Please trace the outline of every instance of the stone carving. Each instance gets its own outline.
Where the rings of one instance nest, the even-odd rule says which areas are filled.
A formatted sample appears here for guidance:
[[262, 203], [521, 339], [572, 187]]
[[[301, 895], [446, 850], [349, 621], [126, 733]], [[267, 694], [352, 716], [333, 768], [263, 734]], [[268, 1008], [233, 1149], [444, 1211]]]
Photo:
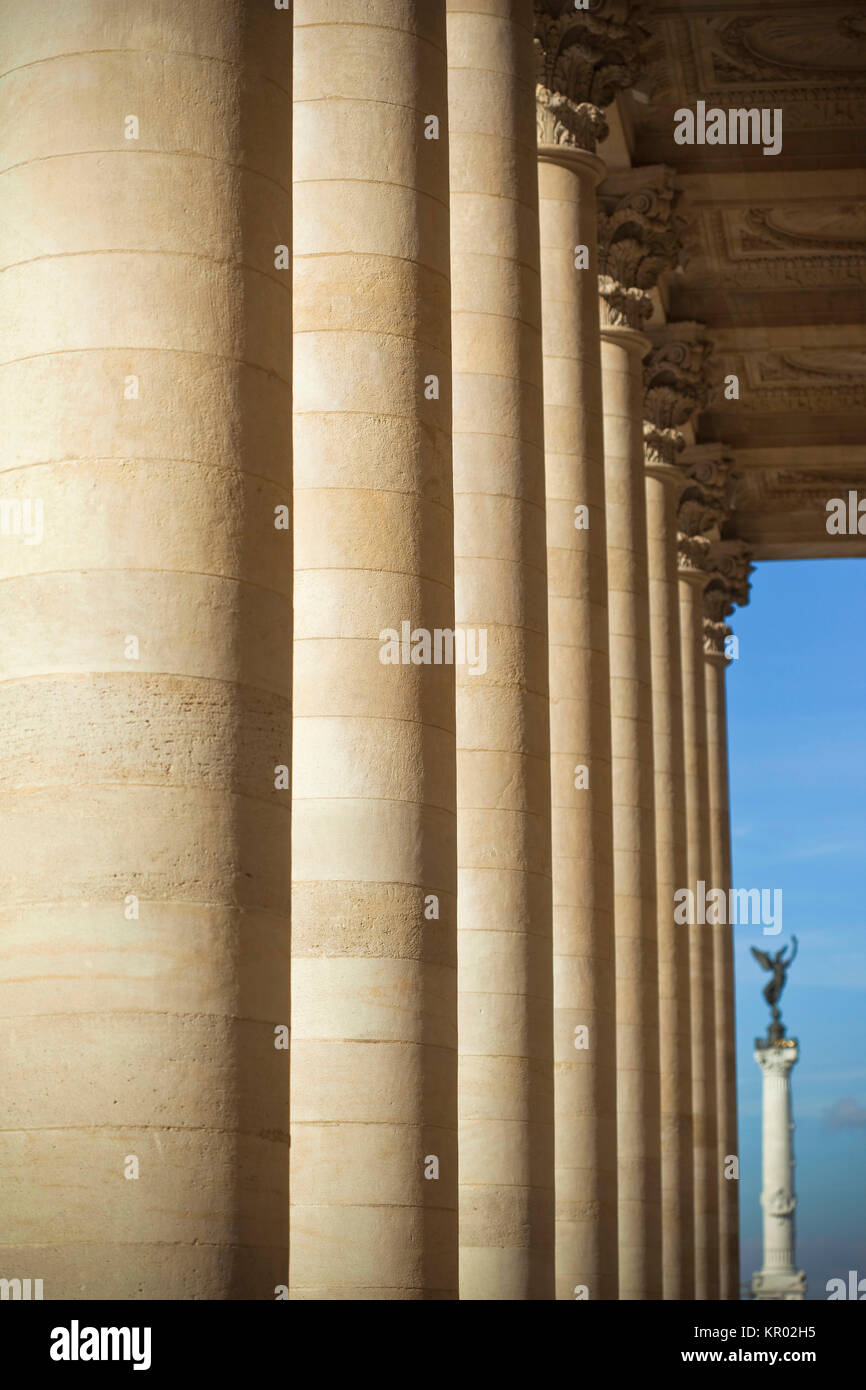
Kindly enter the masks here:
[[[721, 285], [740, 290], [764, 289], [771, 286], [798, 287], [824, 286], [834, 288], [847, 284], [860, 286], [866, 284], [866, 241], [849, 235], [837, 246], [815, 234], [818, 218], [810, 221], [802, 237], [786, 228], [784, 244], [774, 228], [771, 239], [768, 221], [765, 235], [748, 222], [751, 212], [759, 211], [773, 218], [782, 214], [776, 209], [703, 208], [691, 209], [692, 224], [691, 235], [703, 249], [690, 265], [689, 277], [692, 285]], [[789, 224], [794, 224], [793, 212]]]
[[735, 484], [738, 476], [733, 467], [733, 457], [725, 444], [691, 445], [675, 463], [684, 478], [684, 487], [679, 501], [677, 514], [678, 532], [678, 564], [681, 571], [699, 573], [707, 578], [712, 543], [719, 540], [721, 528], [733, 509]]
[[677, 456], [685, 446], [685, 438], [679, 429], [661, 427], [648, 420], [643, 421], [644, 453], [645, 463], [648, 468], [669, 468], [673, 466]]
[[675, 429], [684, 425], [706, 404], [709, 392], [708, 369], [713, 353], [713, 343], [700, 336], [701, 325], [673, 323], [653, 335], [654, 345], [644, 361], [644, 401], [646, 418], [662, 429]]
[[[704, 654], [713, 657], [727, 663], [729, 658], [726, 649], [727, 640], [733, 635], [730, 627], [723, 622], [717, 622], [705, 616], [703, 622], [704, 644]], [[706, 603], [706, 590], [704, 590], [705, 599]]]
[[726, 644], [733, 631], [724, 621], [733, 611], [735, 606], [745, 606], [749, 600], [752, 549], [741, 540], [716, 540], [710, 542], [703, 568], [708, 577], [703, 595], [704, 613], [704, 650], [706, 655], [725, 661], [729, 659]]
[[674, 187], [672, 170], [664, 166], [650, 166], [615, 175], [604, 182], [599, 190], [599, 289], [607, 325], [623, 325], [639, 329], [651, 313], [652, 307], [648, 292], [656, 283], [663, 270], [671, 269], [681, 261], [684, 220], [675, 215], [675, 205], [678, 195]]
[[854, 204], [835, 204], [814, 209], [791, 206], [748, 208], [743, 215], [739, 231], [740, 245], [746, 250], [794, 249], [802, 253], [812, 250], [817, 253], [828, 251], [866, 254], [866, 220], [862, 206]]
[[711, 543], [706, 566], [709, 577], [705, 598], [705, 611], [713, 621], [723, 621], [733, 610], [735, 606], [746, 606], [749, 601], [750, 586], [749, 577], [753, 568], [752, 562], [753, 551], [747, 543], [740, 540], [719, 540]]
[[654, 346], [644, 360], [644, 430], [645, 460], [648, 467], [671, 466], [686, 442], [680, 428], [686, 424], [707, 401], [707, 366], [712, 353], [712, 343], [699, 336], [702, 326], [692, 323], [671, 324], [653, 334]]
[[765, 1204], [768, 1211], [775, 1216], [790, 1216], [796, 1208], [796, 1200], [791, 1192], [787, 1189], [779, 1188], [767, 1199]]
[[577, 103], [561, 93], [553, 92], [538, 84], [536, 90], [537, 142], [540, 148], [545, 145], [594, 151], [597, 141], [605, 139], [608, 133], [608, 128], [600, 110], [590, 103]]
[[709, 26], [714, 29], [712, 59], [715, 78], [723, 82], [797, 80], [862, 84], [866, 78], [866, 33], [863, 29], [863, 16], [849, 15], [828, 16], [825, 11], [811, 10], [795, 14], [784, 12], [774, 16], [745, 15], [730, 19], [714, 19]]
[[[705, 565], [711, 541], [696, 531], [681, 529], [678, 534], [677, 551], [677, 561], [678, 569], [682, 574], [703, 578], [705, 573]], [[678, 518], [681, 528], [689, 525], [688, 510]]]
[[635, 287], [624, 287], [609, 275], [598, 275], [602, 327], [628, 327], [640, 330], [645, 322], [652, 314], [652, 302], [648, 293]]
[[563, 125], [569, 138], [550, 141], [556, 145], [573, 143], [594, 153], [596, 140], [605, 138], [607, 129], [601, 111], [612, 103], [618, 91], [633, 84], [639, 68], [641, 47], [648, 39], [647, 31], [634, 18], [632, 0], [593, 0], [589, 10], [575, 10], [572, 0], [534, 0], [538, 84], [549, 93], [564, 96], [573, 104]]
[[734, 508], [736, 488], [739, 478], [734, 466], [735, 462], [733, 455], [727, 445], [720, 443], [692, 445], [680, 462], [687, 481], [687, 488], [684, 497], [696, 496], [719, 517], [719, 526]]
[[782, 505], [786, 510], [823, 511], [826, 500], [831, 497], [845, 496], [849, 489], [862, 489], [864, 480], [863, 468], [849, 471], [788, 470], [766, 469], [745, 474], [741, 486], [744, 502], [753, 508]]

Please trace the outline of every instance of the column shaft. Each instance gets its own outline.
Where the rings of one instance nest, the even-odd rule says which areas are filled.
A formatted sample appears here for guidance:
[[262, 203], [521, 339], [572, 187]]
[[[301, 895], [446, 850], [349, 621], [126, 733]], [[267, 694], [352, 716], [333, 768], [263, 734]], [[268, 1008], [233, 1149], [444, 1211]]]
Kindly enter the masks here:
[[274, 1047], [274, 1026], [288, 1024], [288, 791], [276, 788], [275, 767], [289, 764], [291, 553], [274, 511], [290, 501], [290, 278], [275, 262], [275, 244], [291, 244], [291, 19], [272, 8], [144, 0], [131, 7], [69, 3], [45, 12], [11, 2], [2, 4], [4, 118], [0, 404], [4, 421], [3, 496], [38, 500], [45, 520], [41, 544], [1, 543], [4, 616], [0, 641], [0, 702], [4, 741], [0, 930], [4, 939], [2, 1137], [4, 1272], [42, 1277], [46, 1299], [270, 1299], [287, 1278], [287, 1053]]
[[[712, 927], [696, 922], [688, 928], [689, 939], [695, 1206], [695, 1297], [700, 1300], [718, 1298], [719, 1288], [717, 1135], [716, 1102], [714, 960]], [[697, 899], [701, 881], [709, 888], [712, 874], [708, 795], [707, 724], [703, 645], [703, 574], [690, 572], [680, 580], [684, 742], [686, 790], [688, 887]]]
[[672, 470], [649, 471], [646, 478], [650, 637], [651, 646], [659, 984], [659, 1030], [663, 1287], [664, 1299], [681, 1300], [694, 1298], [694, 1197], [688, 930], [674, 923], [674, 894], [687, 885], [687, 862], [682, 672], [678, 583], [676, 501], [680, 486], [680, 476]]
[[[717, 1114], [718, 1124], [720, 1298], [739, 1300], [739, 1221], [738, 1180], [725, 1176], [729, 1157], [737, 1154], [736, 1044], [735, 1029], [733, 932], [730, 924], [713, 926], [714, 960]], [[709, 656], [705, 666], [712, 879], [713, 886], [727, 891], [732, 885], [731, 867], [725, 674], [728, 659], [723, 656]]]
[[474, 0], [448, 0], [449, 111], [451, 198], [456, 626], [486, 634], [486, 662], [457, 669], [458, 937], [460, 1216], [460, 1293], [462, 1299], [548, 1299], [554, 1297], [552, 983], [547, 605], [534, 51], [531, 0], [499, 0], [490, 13], [478, 14]]
[[296, 655], [294, 765], [294, 890], [292, 1086], [292, 1297], [298, 1299], [453, 1299], [457, 1288], [456, 1018], [456, 829], [454, 669], [440, 636], [453, 628], [453, 525], [450, 425], [450, 323], [445, 0], [379, 0], [361, 10], [316, 0], [295, 3], [295, 231]]
[[619, 1222], [619, 1296], [623, 1299], [652, 1299], [661, 1297], [661, 1211], [657, 919], [653, 767], [653, 741], [647, 550], [646, 498], [643, 447], [643, 386], [641, 362], [650, 342], [634, 329], [616, 326], [602, 331], [602, 356], [610, 646], [612, 775], [616, 964], [617, 1107]]
[[[610, 788], [610, 707], [604, 507], [603, 433], [596, 267], [596, 217], [594, 189], [605, 168], [595, 155], [574, 150], [569, 157], [541, 154], [539, 168], [549, 611], [553, 901], [557, 1298], [575, 1298], [575, 1289], [587, 1289], [590, 1299], [617, 1297], [617, 1245], [612, 843]], [[588, 268], [575, 268], [576, 248], [588, 247]]]

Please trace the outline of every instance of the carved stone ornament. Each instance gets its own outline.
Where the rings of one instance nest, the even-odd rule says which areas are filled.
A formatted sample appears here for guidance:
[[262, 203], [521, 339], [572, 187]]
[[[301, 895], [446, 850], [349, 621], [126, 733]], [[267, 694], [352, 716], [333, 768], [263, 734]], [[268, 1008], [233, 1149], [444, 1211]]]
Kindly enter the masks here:
[[[712, 357], [713, 346], [710, 340], [697, 336], [700, 326], [671, 324], [664, 329], [664, 336], [657, 336], [650, 353], [643, 359], [645, 418], [663, 429], [677, 429], [688, 423], [698, 411], [706, 405], [709, 395], [708, 366]], [[688, 329], [695, 336], [685, 336]]]
[[705, 612], [710, 619], [721, 622], [732, 612], [735, 606], [746, 606], [749, 601], [750, 588], [749, 577], [753, 568], [751, 561], [754, 553], [747, 543], [739, 540], [721, 540], [712, 542], [707, 559], [708, 583], [704, 598]]
[[[597, 140], [606, 138], [607, 130], [601, 111], [613, 102], [618, 91], [633, 86], [641, 64], [640, 52], [649, 35], [636, 19], [637, 6], [630, 0], [590, 0], [589, 9], [575, 10], [573, 0], [534, 0], [537, 82], [549, 93], [565, 96], [582, 116], [571, 126], [565, 123], [570, 136], [584, 149], [594, 152]], [[563, 144], [568, 142], [561, 139], [543, 143]], [[590, 116], [585, 107], [595, 108]]]
[[599, 190], [599, 288], [602, 304], [602, 314], [608, 326], [626, 326], [639, 329], [653, 311], [648, 291], [655, 286], [662, 271], [673, 268], [681, 260], [683, 219], [675, 216], [676, 193], [671, 170], [663, 165], [627, 171], [606, 180]]
[[559, 92], [551, 91], [538, 83], [536, 91], [537, 140], [539, 147], [552, 146], [564, 149], [578, 149], [594, 152], [598, 141], [605, 139], [608, 133], [608, 128], [600, 110], [590, 103], [578, 103]]
[[700, 335], [702, 325], [687, 323], [667, 325], [653, 334], [654, 345], [644, 360], [644, 438], [645, 462], [648, 467], [672, 466], [686, 444], [680, 428], [688, 423], [707, 402], [709, 391], [707, 367], [713, 352], [712, 344]]
[[687, 576], [698, 577], [704, 577], [705, 571], [705, 564], [710, 544], [709, 539], [699, 534], [682, 530], [678, 533], [677, 544], [677, 562], [679, 572]]
[[[727, 624], [705, 617], [703, 625], [704, 641], [704, 653], [708, 656], [714, 657], [727, 662], [726, 642], [728, 638], [732, 636], [732, 630]], [[705, 588], [704, 593], [705, 605], [707, 592]]]
[[685, 447], [685, 438], [678, 429], [661, 427], [648, 420], [643, 421], [644, 449], [645, 465], [650, 468], [671, 467], [675, 464], [678, 453]]

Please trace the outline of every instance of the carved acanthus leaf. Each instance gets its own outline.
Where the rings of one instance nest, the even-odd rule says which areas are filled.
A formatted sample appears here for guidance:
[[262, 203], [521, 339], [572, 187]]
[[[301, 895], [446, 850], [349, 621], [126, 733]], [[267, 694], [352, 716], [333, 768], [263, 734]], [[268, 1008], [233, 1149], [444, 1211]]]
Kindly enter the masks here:
[[677, 561], [679, 571], [684, 574], [703, 575], [706, 558], [710, 543], [707, 538], [698, 534], [681, 530], [678, 535], [677, 552]]
[[[705, 616], [703, 624], [703, 643], [705, 655], [727, 660], [726, 641], [733, 635], [731, 628], [724, 623]], [[706, 609], [707, 599], [707, 590], [704, 589], [704, 603]]]
[[645, 419], [643, 425], [645, 463], [649, 467], [670, 467], [674, 465], [677, 455], [685, 446], [685, 438], [679, 429], [661, 427]]
[[629, 327], [640, 330], [645, 322], [652, 315], [652, 300], [645, 290], [634, 287], [625, 287], [609, 275], [598, 275], [602, 327]]
[[655, 285], [661, 272], [681, 262], [683, 220], [675, 215], [675, 203], [678, 196], [673, 184], [673, 171], [663, 165], [626, 171], [607, 179], [599, 191], [599, 291], [610, 312], [610, 323], [625, 322], [637, 328], [650, 313], [630, 291], [641, 291], [646, 295]]
[[738, 540], [718, 540], [711, 544], [707, 557], [708, 584], [704, 594], [705, 611], [708, 617], [716, 621], [722, 621], [733, 612], [734, 607], [748, 605], [750, 590], [749, 578], [753, 568], [752, 563], [753, 551], [745, 542]]
[[538, 83], [536, 90], [537, 142], [539, 146], [553, 146], [561, 148], [574, 148], [594, 152], [597, 142], [606, 138], [609, 130], [600, 110], [589, 102], [578, 103], [559, 92], [551, 91]]
[[637, 10], [631, 0], [591, 0], [589, 9], [576, 10], [572, 0], [534, 0], [536, 53], [538, 83], [550, 92], [564, 95], [579, 108], [587, 104], [597, 109], [595, 121], [585, 118], [581, 134], [593, 143], [582, 143], [580, 147], [594, 152], [596, 138], [604, 138], [606, 127], [601, 119], [601, 111], [612, 103], [618, 91], [634, 84], [641, 62], [641, 49], [650, 36], [632, 12]]
[[676, 462], [686, 483], [679, 501], [677, 517], [681, 543], [684, 537], [701, 537], [705, 544], [703, 553], [706, 562], [710, 543], [719, 540], [722, 527], [733, 509], [736, 478], [733, 456], [724, 444], [690, 445]]
[[688, 423], [698, 411], [706, 405], [709, 394], [708, 369], [713, 350], [712, 342], [700, 336], [700, 324], [670, 324], [654, 336], [654, 346], [644, 360], [644, 418], [663, 429], [677, 429]]

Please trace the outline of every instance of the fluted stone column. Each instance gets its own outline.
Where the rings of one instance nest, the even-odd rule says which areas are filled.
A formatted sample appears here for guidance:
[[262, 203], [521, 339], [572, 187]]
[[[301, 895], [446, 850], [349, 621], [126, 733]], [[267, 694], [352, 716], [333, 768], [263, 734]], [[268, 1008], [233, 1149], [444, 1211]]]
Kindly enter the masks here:
[[[717, 540], [720, 522], [727, 513], [729, 463], [721, 445], [689, 447], [680, 457], [687, 484], [680, 500], [678, 519], [680, 530], [680, 605], [686, 795], [688, 887], [697, 903], [702, 882], [708, 890], [714, 886], [710, 818], [706, 688], [704, 650], [704, 592], [708, 579], [706, 564], [710, 541]], [[697, 920], [697, 912], [688, 930], [690, 966], [695, 1207], [695, 1296], [699, 1301], [719, 1297], [719, 1199], [715, 992], [715, 935], [720, 929]]]
[[481, 14], [474, 0], [448, 0], [449, 124], [450, 129], [454, 431], [455, 611], [457, 626], [486, 633], [486, 669], [457, 668], [457, 722], [460, 1243], [461, 1299], [542, 1299], [554, 1295], [552, 976], [547, 602], [533, 12], [531, 0], [498, 0]]
[[650, 637], [651, 648], [659, 981], [659, 1011], [663, 1292], [665, 1299], [681, 1300], [694, 1298], [694, 1209], [690, 1007], [688, 939], [686, 931], [674, 922], [674, 894], [687, 885], [687, 858], [682, 688], [677, 553], [677, 506], [684, 478], [673, 462], [685, 443], [680, 430], [698, 409], [704, 397], [701, 373], [708, 346], [694, 340], [693, 326], [673, 324], [653, 333], [653, 348], [644, 365], [644, 395]]
[[661, 1298], [661, 1197], [656, 853], [654, 807], [653, 737], [645, 477], [644, 473], [642, 360], [652, 343], [638, 328], [651, 312], [648, 290], [667, 261], [673, 262], [672, 195], [665, 172], [637, 170], [608, 181], [603, 189], [600, 239], [605, 476], [610, 647], [616, 970], [619, 1244], [619, 1296], [623, 1299]]
[[364, 8], [295, 0], [295, 247], [296, 649], [294, 773], [291, 1296], [296, 1299], [453, 1299], [457, 1286], [456, 832], [454, 667], [440, 641], [438, 664], [433, 661], [433, 633], [453, 628], [453, 528], [450, 423], [450, 323], [445, 0], [409, 7], [401, 0], [380, 0]]
[[536, 41], [539, 59], [538, 120], [550, 664], [556, 1187], [556, 1298], [614, 1299], [617, 1295], [615, 1072], [612, 843], [610, 788], [610, 721], [600, 351], [597, 293], [596, 188], [606, 169], [594, 152], [596, 139], [606, 132], [600, 108], [613, 100], [617, 87], [634, 79], [636, 52], [630, 23], [591, 16], [557, 0], [536, 0]]
[[273, 8], [194, 1], [103, 7], [75, 0], [45, 9], [9, 2], [0, 7], [3, 103], [0, 398], [4, 430], [2, 497], [36, 505], [44, 527], [39, 543], [3, 539], [0, 704], [4, 740], [0, 893], [2, 1055], [0, 1187], [3, 1274], [41, 1277], [46, 1299], [267, 1299], [287, 1280], [287, 1052], [275, 1048], [275, 1029], [288, 1024], [288, 803], [275, 768], [289, 764], [290, 549], [276, 510], [290, 504], [290, 282], [274, 246], [291, 244], [291, 18]]
[[[735, 606], [749, 602], [750, 549], [741, 541], [717, 541], [711, 546], [707, 559], [708, 584], [704, 594], [709, 807], [713, 885], [727, 891], [732, 883], [731, 864], [725, 671], [731, 660], [725, 647], [732, 630], [724, 622]], [[733, 931], [729, 922], [714, 929], [714, 972], [716, 1040], [716, 1088], [718, 1120], [720, 1298], [739, 1300], [739, 1219], [738, 1186], [730, 1159], [737, 1156], [736, 1038], [735, 1033]]]

